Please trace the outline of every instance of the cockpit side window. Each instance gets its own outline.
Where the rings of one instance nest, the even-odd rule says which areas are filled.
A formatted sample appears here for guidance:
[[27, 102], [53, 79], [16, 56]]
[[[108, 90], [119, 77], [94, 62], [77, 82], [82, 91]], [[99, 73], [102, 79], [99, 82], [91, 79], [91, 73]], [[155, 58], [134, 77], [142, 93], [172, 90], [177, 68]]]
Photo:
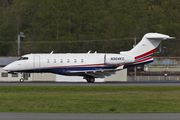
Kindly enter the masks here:
[[21, 57], [17, 60], [28, 60], [28, 57]]
[[21, 57], [19, 58], [17, 59], [20, 60], [23, 58]]
[[23, 57], [22, 61], [23, 60], [28, 60], [28, 57]]

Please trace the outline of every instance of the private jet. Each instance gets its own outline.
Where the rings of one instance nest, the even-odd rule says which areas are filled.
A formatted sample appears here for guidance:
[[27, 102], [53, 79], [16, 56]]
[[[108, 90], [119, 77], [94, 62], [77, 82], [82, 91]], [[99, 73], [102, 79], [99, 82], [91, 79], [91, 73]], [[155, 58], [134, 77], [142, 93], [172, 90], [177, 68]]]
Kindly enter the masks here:
[[[118, 71], [128, 67], [135, 66], [142, 64], [146, 64], [152, 62], [153, 62], [153, 58], [151, 57], [162, 40], [171, 39], [175, 38], [170, 36], [158, 33], [148, 33], [144, 35], [142, 39], [135, 47], [128, 51], [123, 51], [119, 53], [121, 54], [96, 53], [98, 52], [93, 53], [87, 52], [89, 53], [75, 53], [59, 54], [55, 54], [52, 52], [49, 54], [30, 54], [24, 55], [18, 59], [18, 60], [11, 63], [4, 67], [3, 70], [7, 71], [11, 74], [16, 73], [51, 73], [69, 76], [81, 76], [85, 79], [86, 79], [88, 83], [93, 83], [95, 82], [95, 78], [103, 78], [107, 76], [110, 76], [114, 74]], [[20, 82], [24, 81], [24, 77], [20, 77]]]

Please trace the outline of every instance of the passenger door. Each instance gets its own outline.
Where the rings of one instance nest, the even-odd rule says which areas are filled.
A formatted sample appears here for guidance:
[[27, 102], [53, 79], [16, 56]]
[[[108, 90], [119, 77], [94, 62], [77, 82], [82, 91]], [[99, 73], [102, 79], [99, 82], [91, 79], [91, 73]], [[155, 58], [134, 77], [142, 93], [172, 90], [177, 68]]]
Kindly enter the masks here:
[[35, 56], [34, 57], [34, 70], [39, 71], [40, 69], [40, 57], [41, 56], [37, 55]]

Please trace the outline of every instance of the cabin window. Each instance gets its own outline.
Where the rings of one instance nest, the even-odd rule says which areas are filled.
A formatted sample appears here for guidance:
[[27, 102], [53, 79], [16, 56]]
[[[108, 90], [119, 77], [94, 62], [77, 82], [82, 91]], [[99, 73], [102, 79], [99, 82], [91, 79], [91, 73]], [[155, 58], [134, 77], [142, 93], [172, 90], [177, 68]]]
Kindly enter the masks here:
[[50, 62], [48, 58], [47, 61], [48, 64]]
[[61, 58], [60, 63], [63, 63], [63, 59], [62, 60]]
[[56, 63], [56, 59], [54, 59], [54, 63]]
[[68, 64], [70, 62], [68, 58], [67, 61]]
[[74, 61], [75, 64], [77, 62], [75, 58]]
[[1, 73], [1, 77], [8, 77], [8, 73]]
[[85, 60], [81, 59], [81, 63], [85, 62], [83, 61]]
[[12, 77], [18, 77], [18, 76], [17, 72], [16, 74], [12, 74]]

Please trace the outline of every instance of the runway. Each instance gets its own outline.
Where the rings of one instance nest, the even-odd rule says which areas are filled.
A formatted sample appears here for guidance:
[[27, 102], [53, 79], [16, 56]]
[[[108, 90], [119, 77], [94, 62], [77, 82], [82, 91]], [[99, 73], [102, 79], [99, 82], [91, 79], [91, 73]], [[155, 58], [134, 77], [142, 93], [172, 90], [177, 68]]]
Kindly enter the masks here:
[[30, 120], [52, 120], [56, 119], [63, 120], [141, 120], [139, 119], [144, 120], [179, 120], [180, 118], [180, 114], [178, 113], [149, 113], [127, 114], [122, 114], [114, 113], [116, 114], [107, 113], [103, 114], [99, 113], [98, 114], [94, 113], [92, 113], [86, 114], [88, 113], [83, 114], [65, 113], [0, 113], [0, 119], [7, 120], [25, 120], [23, 119]]
[[106, 83], [102, 82], [89, 83], [83, 82], [26, 82], [22, 83], [18, 82], [0, 82], [0, 86], [180, 86], [180, 82], [178, 81], [152, 81], [154, 82], [150, 81], [152, 82], [104, 82]]
[[[25, 120], [23, 119], [30, 120], [51, 120], [55, 119], [64, 120], [141, 120], [139, 119], [146, 120], [152, 120], [150, 119], [157, 120], [179, 120], [180, 118], [180, 113], [0, 113], [0, 120], [2, 119], [5, 120]], [[97, 83], [88, 83], [82, 82], [84, 83], [64, 82], [26, 82], [22, 83], [18, 82], [0, 82], [0, 86], [180, 86], [180, 82], [178, 81], [154, 81], [152, 82], [117, 82]]]

